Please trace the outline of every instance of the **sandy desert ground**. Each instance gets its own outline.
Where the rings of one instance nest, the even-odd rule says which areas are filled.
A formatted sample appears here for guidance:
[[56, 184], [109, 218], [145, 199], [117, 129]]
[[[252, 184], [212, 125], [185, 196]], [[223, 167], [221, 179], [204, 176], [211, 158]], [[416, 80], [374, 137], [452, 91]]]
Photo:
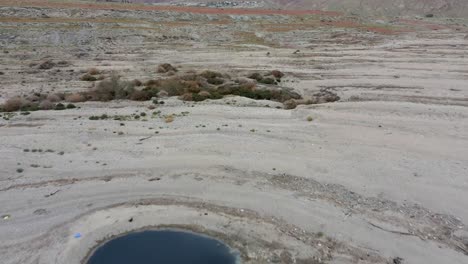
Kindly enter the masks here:
[[[215, 236], [240, 251], [244, 263], [468, 263], [468, 71], [468, 19], [436, 17], [365, 18], [333, 13], [271, 14], [264, 10], [256, 14], [223, 13], [219, 15], [188, 10], [149, 10], [145, 7], [99, 4], [90, 8], [73, 3], [41, 5], [41, 1], [1, 1], [0, 6], [0, 104], [12, 97], [40, 91], [49, 93], [85, 91], [98, 83], [79, 80], [91, 68], [98, 68], [104, 78], [117, 73], [124, 79], [145, 81], [166, 76], [155, 70], [160, 63], [172, 63], [180, 72], [214, 70], [241, 76], [252, 72], [278, 70], [286, 73], [279, 86], [293, 89], [305, 97], [324, 89], [340, 96], [338, 102], [304, 105], [288, 110], [279, 102], [234, 96], [200, 102], [187, 102], [174, 97], [157, 99], [165, 104], [124, 100], [76, 102], [76, 110], [0, 113], [0, 262], [7, 264], [85, 263], [88, 255], [102, 241], [126, 232], [147, 228], [182, 228]], [[93, 120], [88, 118], [104, 114], [140, 118]], [[67, 62], [46, 70], [36, 66], [47, 60]]]

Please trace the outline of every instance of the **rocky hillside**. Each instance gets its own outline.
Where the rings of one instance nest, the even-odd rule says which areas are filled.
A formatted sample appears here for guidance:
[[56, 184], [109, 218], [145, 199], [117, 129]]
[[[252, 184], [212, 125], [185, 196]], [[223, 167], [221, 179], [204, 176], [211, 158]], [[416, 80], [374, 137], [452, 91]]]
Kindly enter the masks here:
[[185, 1], [179, 0], [129, 0], [133, 2], [158, 3], [197, 4], [198, 3], [224, 3], [225, 7], [229, 7], [229, 3], [236, 3], [235, 7], [252, 7], [273, 8], [296, 9], [311, 9], [334, 10], [364, 14], [365, 15], [384, 15], [388, 16], [405, 15], [423, 15], [432, 14], [442, 16], [467, 17], [468, 13], [468, 1], [464, 0], [394, 0], [390, 1], [382, 0], [255, 0], [232, 0], [228, 1], [196, 0]]

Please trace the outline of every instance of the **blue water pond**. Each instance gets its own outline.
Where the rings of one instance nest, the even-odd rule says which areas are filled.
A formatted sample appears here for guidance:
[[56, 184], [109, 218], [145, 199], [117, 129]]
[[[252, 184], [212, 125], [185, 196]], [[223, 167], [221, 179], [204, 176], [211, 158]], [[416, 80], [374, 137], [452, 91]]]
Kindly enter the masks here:
[[239, 263], [239, 255], [226, 245], [215, 239], [189, 232], [174, 230], [156, 230], [154, 231], [146, 231], [131, 233], [114, 239], [106, 243], [97, 249], [86, 264], [232, 264]]

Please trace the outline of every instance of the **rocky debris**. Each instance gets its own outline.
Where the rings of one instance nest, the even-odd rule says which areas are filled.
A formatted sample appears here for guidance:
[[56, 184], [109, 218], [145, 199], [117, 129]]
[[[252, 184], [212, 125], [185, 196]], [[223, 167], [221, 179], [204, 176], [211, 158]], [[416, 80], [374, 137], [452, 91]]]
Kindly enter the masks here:
[[47, 70], [47, 69], [51, 69], [56, 66], [56, 62], [55, 64], [52, 60], [48, 60], [43, 62], [38, 66], [38, 69]]
[[179, 71], [175, 67], [168, 63], [163, 63], [165, 64], [160, 64], [157, 69], [157, 72], [160, 73], [176, 72]]
[[319, 104], [323, 103], [334, 102], [340, 100], [340, 98], [337, 94], [326, 89], [322, 89], [320, 92], [313, 94], [312, 98], [311, 99], [313, 104]]
[[295, 99], [291, 99], [286, 101], [282, 104], [284, 104], [284, 108], [289, 110], [290, 109], [294, 109], [296, 108], [298, 104], [296, 100]]

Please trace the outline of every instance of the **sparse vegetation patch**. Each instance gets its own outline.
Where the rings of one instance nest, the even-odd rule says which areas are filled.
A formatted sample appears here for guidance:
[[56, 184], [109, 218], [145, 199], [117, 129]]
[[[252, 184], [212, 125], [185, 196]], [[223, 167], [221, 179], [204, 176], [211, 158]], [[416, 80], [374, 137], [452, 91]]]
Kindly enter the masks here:
[[[331, 91], [323, 90], [309, 99], [305, 100], [297, 93], [291, 89], [279, 86], [284, 75], [281, 71], [276, 70], [264, 73], [255, 72], [250, 74], [246, 78], [240, 77], [232, 77], [228, 74], [215, 71], [206, 70], [199, 73], [191, 72], [153, 80], [149, 80], [144, 83], [138, 80], [128, 81], [123, 80], [117, 75], [113, 75], [109, 78], [101, 81], [87, 91], [67, 94], [53, 94], [47, 95], [35, 93], [26, 98], [16, 97], [10, 99], [0, 106], [0, 110], [5, 112], [47, 110], [62, 110], [76, 108], [73, 104], [63, 105], [62, 101], [73, 103], [89, 101], [101, 101], [122, 100], [145, 101], [153, 99], [153, 104], [164, 104], [163, 100], [158, 102], [157, 98], [172, 96], [178, 96], [180, 100], [199, 102], [209, 99], [213, 100], [220, 99], [227, 95], [235, 95], [250, 98], [256, 100], [271, 100], [283, 103], [285, 109], [293, 109], [299, 104], [311, 104], [337, 101], [339, 97]], [[93, 68], [80, 78], [84, 81], [97, 81], [96, 75], [102, 73], [97, 69]], [[177, 72], [176, 68], [169, 64], [160, 64], [157, 72]]]

